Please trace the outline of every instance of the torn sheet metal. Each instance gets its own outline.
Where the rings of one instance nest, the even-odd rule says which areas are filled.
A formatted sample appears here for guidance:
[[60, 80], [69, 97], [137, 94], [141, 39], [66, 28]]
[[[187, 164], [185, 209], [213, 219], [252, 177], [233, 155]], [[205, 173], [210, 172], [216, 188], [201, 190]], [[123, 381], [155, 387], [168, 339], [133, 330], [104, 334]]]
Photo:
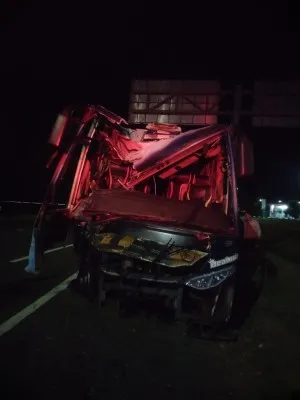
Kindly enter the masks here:
[[209, 127], [192, 130], [184, 132], [179, 135], [163, 140], [151, 142], [151, 146], [146, 147], [136, 153], [136, 160], [134, 163], [134, 167], [137, 171], [141, 171], [169, 157], [175, 153], [182, 150], [193, 146], [198, 143], [201, 143], [214, 137], [217, 136], [220, 131], [220, 126], [216, 125], [216, 126]]
[[209, 253], [194, 249], [190, 249], [172, 246], [166, 246], [166, 244], [143, 239], [131, 236], [121, 236], [113, 233], [94, 234], [92, 241], [93, 246], [99, 250], [105, 252], [118, 254], [126, 257], [148, 262], [154, 262], [161, 265], [173, 268], [180, 267], [186, 267], [194, 265], [201, 259], [205, 257]]

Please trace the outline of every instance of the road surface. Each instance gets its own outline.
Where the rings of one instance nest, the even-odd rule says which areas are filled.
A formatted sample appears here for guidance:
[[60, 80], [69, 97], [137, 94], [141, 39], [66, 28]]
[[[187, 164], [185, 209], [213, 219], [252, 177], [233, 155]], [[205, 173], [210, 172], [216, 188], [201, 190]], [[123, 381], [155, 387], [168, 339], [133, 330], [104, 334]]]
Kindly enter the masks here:
[[269, 282], [264, 293], [241, 330], [238, 342], [229, 344], [206, 342], [186, 336], [184, 323], [166, 324], [153, 317], [149, 319], [143, 316], [128, 319], [120, 318], [115, 303], [109, 304], [100, 311], [91, 306], [86, 300], [59, 285], [76, 272], [76, 260], [71, 247], [47, 253], [44, 272], [36, 278], [24, 272], [28, 250], [32, 221], [28, 219], [9, 218], [0, 220], [0, 243], [1, 269], [0, 294], [1, 298], [0, 315], [0, 396], [4, 399], [17, 397], [25, 399], [108, 399], [113, 398], [178, 399], [195, 397], [199, 399], [296, 399], [300, 392], [299, 374], [300, 364], [299, 337], [300, 333], [299, 290], [299, 267], [273, 256], [279, 270], [279, 277]]

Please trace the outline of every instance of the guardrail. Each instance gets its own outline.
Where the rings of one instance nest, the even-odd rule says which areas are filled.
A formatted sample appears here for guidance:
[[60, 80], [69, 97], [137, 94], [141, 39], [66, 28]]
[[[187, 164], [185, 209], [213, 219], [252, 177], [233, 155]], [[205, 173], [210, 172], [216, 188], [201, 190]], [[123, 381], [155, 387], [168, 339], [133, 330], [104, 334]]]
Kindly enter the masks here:
[[[4, 201], [0, 201], [0, 204], [6, 204], [4, 203], [13, 204], [22, 204], [37, 205], [41, 205], [42, 203], [43, 202], [38, 202], [22, 201], [10, 201], [6, 200]], [[55, 205], [60, 206], [64, 206], [67, 204], [63, 203], [53, 203]], [[50, 204], [52, 204], [51, 202]]]
[[[42, 204], [42, 202], [36, 201], [29, 201], [7, 200], [2, 200], [4, 201], [0, 201], [0, 215], [4, 217], [7, 216], [23, 214], [35, 214], [39, 211], [38, 210]], [[50, 204], [56, 207], [63, 207], [67, 205], [64, 203], [52, 203]]]

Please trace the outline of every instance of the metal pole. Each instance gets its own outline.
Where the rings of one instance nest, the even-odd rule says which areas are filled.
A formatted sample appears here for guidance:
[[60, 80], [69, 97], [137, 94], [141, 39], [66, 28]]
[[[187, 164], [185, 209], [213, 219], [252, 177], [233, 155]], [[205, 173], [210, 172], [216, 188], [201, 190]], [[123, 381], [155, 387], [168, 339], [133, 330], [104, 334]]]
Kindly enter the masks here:
[[239, 85], [239, 84], [235, 86], [234, 95], [234, 100], [233, 119], [233, 124], [236, 128], [240, 123], [240, 117], [242, 105], [242, 91], [243, 93], [242, 85]]

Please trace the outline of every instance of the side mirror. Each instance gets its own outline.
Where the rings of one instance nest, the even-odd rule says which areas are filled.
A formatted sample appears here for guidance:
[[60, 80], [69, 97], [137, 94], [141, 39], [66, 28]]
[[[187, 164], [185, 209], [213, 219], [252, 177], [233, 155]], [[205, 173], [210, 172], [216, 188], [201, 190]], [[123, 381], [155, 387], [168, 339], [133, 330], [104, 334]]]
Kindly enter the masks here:
[[242, 177], [249, 176], [253, 175], [254, 171], [254, 163], [253, 146], [249, 139], [245, 136], [243, 136], [237, 139], [236, 152], [236, 173], [238, 177]]
[[58, 115], [58, 116], [53, 127], [52, 131], [48, 140], [48, 143], [51, 144], [56, 147], [59, 147], [64, 133], [65, 132], [69, 117], [69, 111], [70, 110], [66, 109]]

